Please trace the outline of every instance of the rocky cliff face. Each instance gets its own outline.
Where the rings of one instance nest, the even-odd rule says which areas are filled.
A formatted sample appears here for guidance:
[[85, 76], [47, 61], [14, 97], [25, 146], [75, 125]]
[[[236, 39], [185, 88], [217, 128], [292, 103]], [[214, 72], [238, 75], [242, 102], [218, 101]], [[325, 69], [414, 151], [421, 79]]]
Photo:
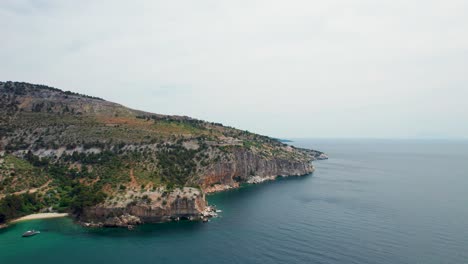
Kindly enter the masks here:
[[250, 150], [240, 149], [233, 152], [227, 159], [214, 164], [205, 171], [197, 178], [202, 190], [187, 187], [180, 189], [176, 189], [169, 193], [164, 189], [160, 189], [150, 192], [138, 192], [128, 191], [121, 195], [117, 195], [104, 203], [91, 207], [86, 208], [80, 216], [80, 220], [91, 225], [114, 227], [125, 227], [145, 223], [154, 223], [165, 222], [180, 219], [200, 220], [208, 206], [204, 194], [239, 187], [239, 183], [258, 183], [268, 180], [273, 180], [278, 176], [299, 176], [312, 173], [314, 168], [311, 162], [315, 157], [310, 155], [308, 160], [301, 160], [274, 158], [266, 158]]
[[95, 206], [85, 208], [83, 212], [77, 217], [86, 225], [116, 227], [122, 227], [144, 223], [154, 223], [165, 222], [177, 219], [186, 219], [197, 220], [201, 218], [201, 214], [205, 210], [207, 205], [204, 194], [199, 189], [185, 187], [181, 189], [176, 189], [169, 193], [163, 189], [150, 192], [137, 193], [131, 191], [121, 195], [117, 195], [103, 203]]
[[301, 159], [291, 159], [272, 157], [266, 157], [252, 151], [244, 149], [238, 149], [231, 154], [227, 160], [214, 164], [209, 168], [205, 172], [200, 178], [199, 183], [207, 193], [238, 187], [240, 183], [247, 182], [257, 182], [274, 179], [277, 176], [298, 176], [312, 173], [314, 169], [311, 161], [315, 159], [313, 155], [306, 156]]

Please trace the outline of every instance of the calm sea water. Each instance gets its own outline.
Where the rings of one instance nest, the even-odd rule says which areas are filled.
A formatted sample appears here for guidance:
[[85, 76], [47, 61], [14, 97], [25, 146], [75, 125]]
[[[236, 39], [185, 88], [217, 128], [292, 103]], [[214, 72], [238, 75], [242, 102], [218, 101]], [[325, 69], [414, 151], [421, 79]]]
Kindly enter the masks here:
[[[223, 211], [221, 217], [208, 223], [175, 223], [141, 226], [132, 231], [120, 229], [85, 229], [72, 223], [69, 219], [38, 220], [19, 223], [8, 229], [0, 231], [0, 263], [81, 263], [268, 263], [425, 263], [468, 263], [468, 142], [456, 141], [363, 140], [303, 140], [293, 143], [300, 146], [317, 148], [330, 154], [330, 160], [315, 163], [317, 170], [313, 175], [283, 179], [210, 196], [209, 201]], [[42, 234], [29, 238], [20, 238], [21, 232], [33, 228], [41, 230]]]

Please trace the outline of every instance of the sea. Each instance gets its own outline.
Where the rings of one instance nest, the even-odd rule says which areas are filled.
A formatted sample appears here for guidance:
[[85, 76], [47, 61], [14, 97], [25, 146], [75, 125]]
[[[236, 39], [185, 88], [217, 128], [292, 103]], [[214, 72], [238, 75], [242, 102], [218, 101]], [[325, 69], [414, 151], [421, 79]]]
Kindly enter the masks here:
[[[141, 225], [133, 230], [121, 229], [93, 229], [81, 227], [68, 218], [36, 220], [21, 222], [0, 231], [0, 264], [43, 263], [54, 264], [135, 263], [258, 263], [265, 264], [276, 263], [385, 264], [414, 263], [429, 264], [459, 264], [468, 263], [468, 141], [456, 140], [302, 139], [289, 143], [297, 146], [321, 150], [329, 155], [329, 160], [315, 161], [316, 172], [307, 176], [280, 178], [275, 181], [254, 185], [246, 185], [241, 188], [208, 196], [208, 201], [222, 211], [219, 217], [207, 223], [197, 222], [179, 222]], [[41, 234], [23, 239], [20, 234], [29, 229], [41, 230]]]

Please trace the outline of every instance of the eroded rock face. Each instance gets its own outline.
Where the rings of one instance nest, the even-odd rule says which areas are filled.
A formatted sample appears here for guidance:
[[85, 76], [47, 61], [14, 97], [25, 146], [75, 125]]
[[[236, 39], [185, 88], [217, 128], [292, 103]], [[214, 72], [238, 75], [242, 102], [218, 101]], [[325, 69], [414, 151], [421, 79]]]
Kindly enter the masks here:
[[297, 176], [309, 174], [313, 172], [314, 168], [311, 161], [315, 159], [312, 155], [307, 155], [303, 157], [295, 159], [291, 158], [287, 159], [271, 157], [265, 157], [250, 151], [239, 149], [232, 154], [229, 160], [223, 161], [212, 165], [200, 178], [200, 184], [206, 192], [214, 192], [232, 188], [237, 188], [241, 182], [260, 182], [264, 180], [269, 180], [273, 179], [277, 176]]
[[138, 217], [128, 214], [124, 214], [124, 215], [107, 218], [103, 224], [103, 226], [108, 227], [126, 227], [141, 224], [141, 219]]
[[[195, 220], [199, 219], [207, 204], [204, 195], [199, 189], [186, 187], [181, 189], [176, 189], [169, 193], [165, 189], [160, 189], [153, 192], [146, 192], [139, 196], [128, 197], [128, 192], [121, 196], [116, 196], [111, 200], [93, 207], [86, 208], [79, 217], [80, 221], [84, 223], [90, 223], [90, 226], [99, 226], [122, 227], [144, 223], [155, 223], [164, 222], [179, 218], [183, 218]], [[147, 197], [163, 197], [165, 198], [152, 200]], [[115, 202], [119, 199], [119, 203]]]

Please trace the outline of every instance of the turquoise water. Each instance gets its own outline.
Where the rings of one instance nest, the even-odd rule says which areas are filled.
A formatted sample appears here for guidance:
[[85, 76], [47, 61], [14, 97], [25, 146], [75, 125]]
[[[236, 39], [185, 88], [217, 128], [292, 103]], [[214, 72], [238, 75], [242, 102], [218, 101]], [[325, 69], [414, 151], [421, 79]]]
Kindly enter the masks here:
[[[283, 179], [210, 196], [208, 201], [224, 211], [220, 217], [206, 224], [185, 222], [141, 226], [132, 231], [121, 229], [86, 229], [74, 224], [70, 219], [37, 220], [19, 223], [5, 230], [0, 230], [0, 263], [187, 263], [425, 263], [468, 263], [468, 142], [458, 141], [362, 140], [300, 140], [295, 145], [314, 148], [327, 152], [332, 159], [315, 163], [317, 170], [313, 175]], [[22, 232], [33, 228], [43, 231], [40, 235], [29, 238], [21, 238]]]

